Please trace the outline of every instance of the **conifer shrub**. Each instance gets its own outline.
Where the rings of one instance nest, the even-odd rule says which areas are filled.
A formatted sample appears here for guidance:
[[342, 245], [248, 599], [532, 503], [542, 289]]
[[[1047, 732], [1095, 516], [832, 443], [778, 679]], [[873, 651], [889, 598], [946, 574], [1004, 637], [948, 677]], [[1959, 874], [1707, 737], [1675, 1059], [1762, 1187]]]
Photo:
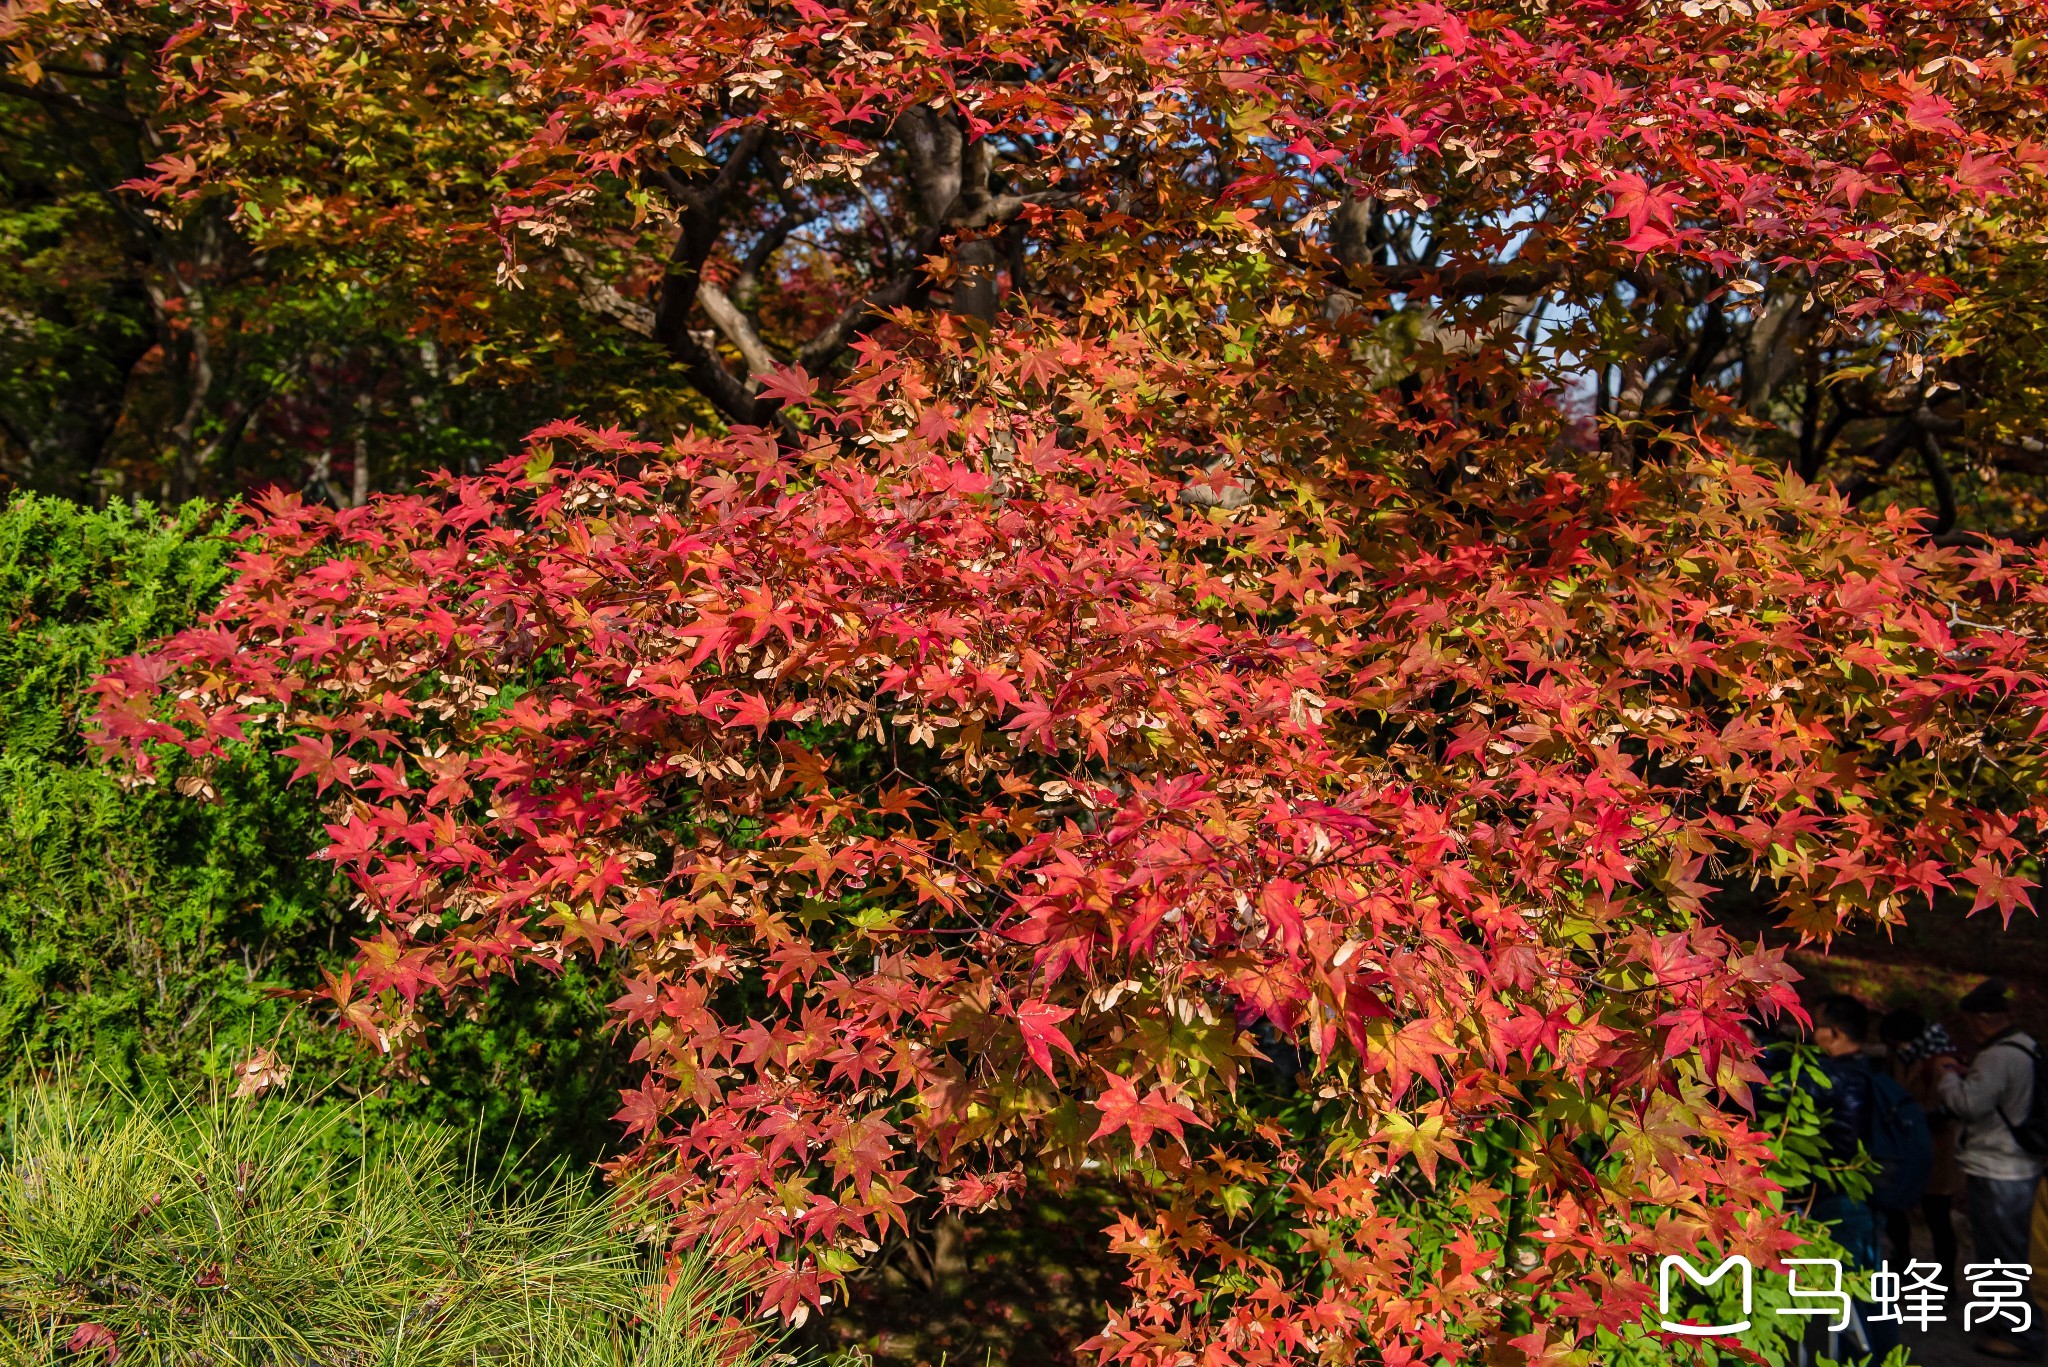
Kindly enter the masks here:
[[485, 1363], [545, 1367], [677, 1367], [764, 1362], [770, 1350], [726, 1314], [731, 1288], [695, 1259], [651, 1260], [618, 1225], [621, 1212], [569, 1179], [506, 1196], [496, 1163], [452, 1144], [444, 1126], [364, 1127], [362, 1107], [310, 1103], [304, 1095], [232, 1096], [222, 1092], [137, 1102], [101, 1086], [77, 1087], [58, 1081], [17, 1090], [0, 1150], [0, 1355], [10, 1362], [117, 1362], [138, 1367], [231, 1363], [254, 1367], [456, 1367]]
[[106, 660], [194, 619], [216, 595], [233, 551], [220, 512], [195, 503], [171, 514], [125, 503], [94, 511], [58, 499], [24, 496], [0, 515], [0, 737], [0, 1035], [14, 1042], [16, 1065], [82, 1054], [116, 1075], [161, 1077], [275, 1029], [277, 1010], [263, 989], [309, 967], [312, 952], [340, 929], [331, 877], [310, 857], [318, 831], [310, 801], [283, 788], [274, 760], [240, 751], [199, 789], [176, 767], [153, 783], [124, 785], [89, 756], [80, 735], [88, 685]]

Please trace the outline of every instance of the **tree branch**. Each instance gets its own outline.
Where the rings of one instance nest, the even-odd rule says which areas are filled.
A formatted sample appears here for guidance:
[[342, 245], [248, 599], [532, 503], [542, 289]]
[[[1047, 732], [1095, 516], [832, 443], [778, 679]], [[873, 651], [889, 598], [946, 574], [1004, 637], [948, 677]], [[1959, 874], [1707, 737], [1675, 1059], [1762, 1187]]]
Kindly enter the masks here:
[[815, 219], [816, 214], [787, 211], [762, 236], [749, 253], [734, 282], [734, 297], [736, 301], [746, 301], [751, 308], [750, 297], [763, 270], [792, 233]]
[[928, 227], [940, 227], [951, 217], [962, 192], [966, 146], [965, 132], [958, 122], [920, 104], [905, 112], [902, 119], [910, 176]]
[[[851, 341], [883, 313], [913, 301], [924, 272], [923, 262], [935, 252], [945, 236], [943, 224], [921, 233], [912, 253], [913, 264], [876, 289], [856, 298], [829, 324], [801, 346], [797, 360], [809, 374], [822, 375]], [[1044, 191], [991, 197], [981, 227], [1013, 221], [1025, 207], [1036, 205], [1058, 207], [1080, 202], [1078, 193]]]
[[1371, 265], [1359, 274], [1388, 292], [1443, 298], [1473, 297], [1494, 294], [1538, 295], [1567, 278], [1563, 265], [1530, 266], [1508, 263], [1499, 265], [1474, 265], [1449, 270], [1436, 266], [1412, 265]]
[[1859, 475], [1840, 491], [1851, 505], [1857, 504], [1880, 487], [1883, 474], [1914, 439], [1918, 429], [1913, 413], [1909, 412], [1900, 417], [1891, 431], [1872, 453], [1873, 470]]
[[2026, 531], [2003, 535], [1978, 529], [1955, 529], [1932, 536], [1932, 540], [1937, 546], [1952, 547], [1978, 543], [1987, 545], [1995, 541], [2008, 541], [2023, 547], [2036, 546], [2048, 541], [2048, 527], [2035, 527]]
[[1802, 480], [1811, 483], [1817, 476], [1822, 456], [1822, 449], [1819, 443], [1820, 416], [1825, 399], [1825, 395], [1816, 377], [1817, 365], [1809, 362], [1806, 388], [1802, 397], [1800, 429], [1798, 435], [1799, 450], [1796, 468]]
[[760, 336], [747, 316], [714, 284], [703, 280], [698, 287], [698, 303], [724, 336], [739, 352], [754, 376], [772, 372], [780, 363]]
[[750, 424], [762, 420], [750, 383], [733, 374], [691, 331], [688, 320], [701, 292], [703, 265], [718, 242], [723, 226], [723, 205], [763, 145], [767, 130], [757, 125], [746, 130], [710, 185], [690, 186], [663, 168], [656, 177], [683, 211], [680, 229], [652, 311], [650, 334], [683, 363], [693, 384], [730, 421]]
[[849, 302], [835, 319], [802, 345], [798, 353], [797, 362], [810, 374], [822, 376], [857, 335], [883, 313], [909, 302], [923, 272], [921, 252], [918, 263], [899, 273], [884, 285]]
[[588, 257], [576, 249], [563, 247], [560, 254], [576, 282], [585, 307], [596, 313], [610, 317], [638, 335], [652, 339], [655, 335], [655, 310], [627, 297], [612, 285], [597, 276]]
[[[815, 216], [790, 208], [751, 248], [739, 274], [740, 300], [703, 279], [703, 267], [724, 233], [725, 205], [757, 158], [772, 170], [780, 160], [762, 127], [748, 129], [709, 183], [692, 183], [661, 167], [649, 172], [681, 211], [681, 226], [652, 308], [634, 303], [584, 272], [577, 275], [586, 303], [659, 342], [684, 365], [692, 383], [730, 421], [752, 424], [770, 422], [781, 403], [758, 397], [753, 376], [773, 369], [781, 362], [741, 303], [744, 293], [791, 233]], [[926, 264], [953, 231], [977, 232], [1011, 222], [1031, 206], [1065, 207], [1082, 202], [1077, 191], [990, 193], [987, 148], [968, 141], [960, 123], [919, 106], [900, 121], [914, 192], [926, 219], [906, 266], [855, 298], [796, 350], [795, 362], [811, 375], [824, 376], [855, 338], [889, 310], [920, 302], [927, 279]], [[978, 239], [963, 244], [961, 284], [956, 290], [955, 307], [985, 318], [992, 316], [999, 244]], [[720, 360], [713, 346], [689, 324], [698, 307], [741, 355], [750, 374], [738, 376]]]
[[0, 77], [0, 94], [10, 95], [48, 106], [86, 114], [135, 127], [144, 126], [146, 121], [125, 109], [91, 101], [65, 91], [49, 89], [41, 85], [27, 85]]
[[1958, 518], [1956, 493], [1939, 444], [1934, 435], [1923, 428], [1920, 432], [1920, 449], [1925, 467], [1933, 485], [1937, 502], [1937, 519], [1929, 534], [1938, 538], [1952, 531]]
[[19, 424], [17, 416], [11, 405], [0, 404], [0, 433], [19, 447], [33, 459], [35, 447], [31, 434]]

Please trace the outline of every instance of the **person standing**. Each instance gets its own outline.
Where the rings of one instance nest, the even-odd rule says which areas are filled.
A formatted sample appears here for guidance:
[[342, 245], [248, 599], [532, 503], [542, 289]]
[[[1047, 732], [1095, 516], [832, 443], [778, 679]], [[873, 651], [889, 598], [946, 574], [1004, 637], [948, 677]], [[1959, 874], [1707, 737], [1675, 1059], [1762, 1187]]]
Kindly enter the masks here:
[[[1948, 1067], [1956, 1062], [1957, 1049], [1944, 1025], [1929, 1022], [1916, 1011], [1901, 1008], [1884, 1016], [1879, 1035], [1887, 1046], [1891, 1074], [1922, 1107], [1929, 1123], [1931, 1156], [1928, 1178], [1919, 1205], [1930, 1231], [1933, 1260], [1942, 1267], [1942, 1285], [1955, 1288], [1958, 1269], [1954, 1214], [1957, 1199], [1965, 1193], [1964, 1177], [1956, 1159], [1960, 1125], [1939, 1098], [1940, 1081]], [[1910, 1213], [1903, 1209], [1885, 1212], [1892, 1255], [1902, 1267], [1912, 1259]]]
[[[1870, 1025], [1870, 1010], [1852, 996], [1837, 994], [1823, 999], [1814, 1007], [1812, 1041], [1821, 1052], [1820, 1068], [1828, 1083], [1827, 1092], [1816, 1100], [1824, 1116], [1821, 1139], [1833, 1164], [1852, 1164], [1874, 1137], [1874, 1120], [1879, 1105], [1875, 1073], [1863, 1052]], [[1871, 1203], [1830, 1185], [1821, 1184], [1809, 1214], [1828, 1226], [1834, 1239], [1849, 1255], [1856, 1271], [1876, 1271], [1880, 1265], [1877, 1219]], [[1851, 1308], [1858, 1335], [1865, 1341], [1864, 1360], [1881, 1362], [1899, 1341], [1896, 1325], [1872, 1318], [1870, 1304], [1857, 1300]]]
[[[1978, 1049], [1967, 1074], [1952, 1062], [1938, 1084], [1941, 1100], [1964, 1124], [1957, 1161], [1968, 1179], [1968, 1211], [1976, 1263], [2027, 1264], [2031, 1218], [2044, 1161], [2022, 1148], [2012, 1128], [2029, 1116], [2033, 1101], [2037, 1042], [2014, 1021], [2006, 983], [1990, 978], [1958, 1003]], [[2028, 1305], [2029, 1329], [2022, 1335], [2007, 1320], [1994, 1321], [1976, 1344], [1979, 1353], [2020, 1361], [2033, 1356], [2043, 1336], [2038, 1306]]]

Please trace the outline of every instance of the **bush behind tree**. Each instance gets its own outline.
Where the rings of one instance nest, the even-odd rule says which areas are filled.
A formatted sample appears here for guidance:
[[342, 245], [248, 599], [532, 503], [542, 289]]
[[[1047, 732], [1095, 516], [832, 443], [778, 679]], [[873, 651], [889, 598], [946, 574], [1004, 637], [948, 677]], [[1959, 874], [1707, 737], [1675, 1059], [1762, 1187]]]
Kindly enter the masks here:
[[556, 981], [507, 983], [437, 1038], [437, 1050], [406, 1077], [383, 1076], [376, 1060], [273, 992], [317, 984], [321, 964], [344, 962], [366, 930], [328, 866], [313, 858], [325, 841], [314, 794], [286, 786], [289, 764], [244, 745], [200, 780], [174, 762], [153, 783], [124, 784], [86, 751], [80, 727], [92, 701], [85, 688], [109, 660], [195, 620], [217, 595], [233, 556], [234, 511], [194, 502], [172, 512], [124, 502], [94, 511], [57, 498], [21, 495], [0, 516], [0, 748], [0, 1027], [11, 1075], [77, 1058], [130, 1085], [218, 1077], [257, 1047], [269, 1047], [313, 1074], [373, 1096], [373, 1113], [483, 1126], [488, 1146], [519, 1155], [522, 1176], [564, 1159], [588, 1165], [611, 1138], [613, 1051], [598, 1029], [614, 991], [607, 973], [572, 964]]
[[309, 969], [314, 951], [341, 928], [332, 879], [311, 859], [318, 830], [310, 800], [285, 790], [275, 762], [259, 753], [240, 752], [211, 779], [204, 803], [186, 800], [179, 770], [155, 784], [124, 786], [87, 756], [79, 734], [85, 687], [105, 659], [192, 619], [211, 601], [227, 571], [232, 545], [221, 536], [222, 514], [199, 503], [162, 515], [140, 504], [90, 511], [58, 499], [24, 496], [0, 513], [0, 599], [11, 628], [0, 645], [0, 964], [0, 1030], [25, 1045], [17, 1060], [31, 1063], [64, 1052], [88, 1054], [116, 1075], [161, 1077], [273, 1033], [279, 1012], [262, 989]]

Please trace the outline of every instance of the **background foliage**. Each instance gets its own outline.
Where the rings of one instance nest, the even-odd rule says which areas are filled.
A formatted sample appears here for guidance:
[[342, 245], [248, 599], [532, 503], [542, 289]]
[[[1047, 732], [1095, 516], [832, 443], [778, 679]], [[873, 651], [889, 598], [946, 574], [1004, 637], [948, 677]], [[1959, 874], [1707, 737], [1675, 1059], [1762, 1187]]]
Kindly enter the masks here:
[[[988, 91], [986, 110], [911, 101], [894, 121], [872, 95], [899, 30], [920, 54], [956, 20], [909, 5], [833, 24], [792, 7], [756, 24], [574, 22], [551, 6], [388, 6], [361, 23], [298, 4], [81, 6], [24, 0], [0, 16], [0, 313], [0, 479], [71, 495], [232, 493], [275, 479], [341, 504], [439, 467], [476, 470], [538, 423], [567, 415], [663, 437], [703, 420], [763, 421], [779, 401], [760, 382], [779, 363], [822, 377], [845, 371], [853, 339], [895, 307], [992, 320], [1000, 309], [1079, 307], [1039, 224], [1112, 205], [1143, 223], [1161, 186], [1179, 181], [1220, 205], [1261, 202], [1266, 168], [1234, 180], [1228, 158], [1248, 149], [1283, 167], [1311, 122], [1284, 81], [1232, 88], [1233, 109], [1198, 119], [1218, 134], [1219, 159], [1146, 123], [1098, 184], [1045, 172], [1047, 148], [1107, 136], [1130, 92], [1085, 89], [1117, 68], [1114, 42], [1026, 60], [1048, 32], [1088, 33], [1087, 6], [990, 10], [1005, 38], [966, 79]], [[1725, 439], [1835, 482], [1858, 505], [1929, 507], [1939, 535], [2040, 531], [2048, 445], [2037, 402], [2043, 222], [2008, 200], [2030, 163], [1997, 155], [1982, 133], [2039, 131], [2022, 85], [2035, 51], [2027, 15], [1969, 2], [1852, 32], [1809, 3], [1757, 13], [1743, 1], [1679, 10], [1676, 43], [1615, 41], [1539, 71], [1499, 37], [1539, 22], [1521, 7], [1455, 6], [1438, 40], [1421, 12], [1391, 5], [1302, 70], [1391, 96], [1354, 114], [1358, 127], [1400, 149], [1399, 183], [1348, 192], [1377, 153], [1312, 163], [1298, 180], [1331, 196], [1322, 236], [1352, 277], [1327, 302], [1334, 311], [1430, 282], [1400, 304], [1390, 335], [1456, 337], [1429, 320], [1444, 309], [1573, 356], [1578, 403], [1616, 450], [1698, 417]], [[1584, 153], [1602, 137], [1681, 159], [1733, 215], [1790, 224], [1885, 204], [1888, 227], [1842, 239], [1838, 265], [1875, 249], [1905, 273], [1886, 311], [1805, 273], [1785, 248], [1739, 292], [1685, 255], [1707, 243], [1708, 204], [1628, 163], [1591, 171]], [[1609, 186], [1617, 238], [1641, 250], [1568, 275], [1561, 267], [1587, 227], [1576, 179]], [[1885, 91], [1863, 146], [1781, 136], [1773, 123], [1796, 104], [1820, 135], [1854, 125], [1856, 103]], [[813, 39], [842, 73], [820, 140], [801, 85]], [[718, 101], [677, 101], [703, 62], [738, 66]], [[1834, 44], [1843, 60], [1803, 78], [1793, 64]], [[1042, 129], [1004, 125], [1016, 109], [1053, 112]], [[1312, 24], [1283, 60], [1327, 46]], [[1910, 89], [1884, 86], [1899, 53]], [[1673, 75], [1668, 53], [1703, 55]]]
[[279, 763], [254, 751], [240, 754], [212, 782], [211, 801], [192, 801], [174, 770], [159, 784], [125, 786], [89, 756], [82, 739], [83, 690], [106, 660], [195, 619], [216, 596], [231, 553], [217, 513], [195, 503], [164, 517], [145, 507], [118, 503], [98, 513], [61, 500], [23, 495], [0, 512], [0, 609], [9, 624], [0, 644], [0, 960], [5, 966], [0, 1028], [21, 1044], [15, 1062], [84, 1053], [120, 1076], [152, 1072], [193, 1059], [242, 1054], [272, 1036], [281, 1014], [263, 988], [310, 971], [313, 956], [340, 930], [337, 890], [314, 855], [314, 808], [306, 795], [286, 792]]
[[572, 964], [559, 981], [507, 983], [449, 1026], [410, 1076], [390, 1077], [320, 1016], [272, 995], [318, 982], [320, 965], [344, 961], [361, 926], [327, 865], [314, 858], [324, 842], [316, 797], [286, 785], [290, 764], [245, 746], [198, 785], [187, 768], [173, 763], [154, 784], [125, 784], [89, 754], [82, 738], [90, 682], [110, 659], [192, 621], [216, 598], [232, 553], [234, 514], [194, 502], [169, 515], [119, 501], [97, 512], [60, 499], [22, 495], [0, 516], [0, 759], [0, 1020], [9, 1077], [78, 1059], [130, 1084], [217, 1078], [260, 1046], [371, 1097], [372, 1112], [441, 1120], [461, 1131], [480, 1124], [491, 1147], [522, 1156], [512, 1170], [520, 1178], [562, 1159], [588, 1165], [607, 1143], [617, 1061], [600, 1028], [615, 987], [606, 974]]
[[[83, 6], [30, 0], [0, 10], [0, 483], [97, 503], [112, 497], [223, 497], [275, 479], [347, 504], [436, 468], [475, 468], [539, 422], [572, 410], [603, 420], [678, 425], [698, 411], [677, 368], [645, 341], [579, 306], [577, 290], [541, 280], [522, 293], [499, 293], [492, 279], [497, 247], [473, 226], [505, 183], [495, 169], [533, 124], [529, 113], [501, 102], [505, 79], [447, 57], [423, 69], [392, 64], [396, 88], [360, 100], [331, 85], [315, 105], [322, 130], [294, 129], [257, 205], [210, 204], [190, 214], [164, 215], [127, 186], [177, 146], [178, 112], [166, 108], [159, 59], [193, 31], [181, 6], [145, 3]], [[444, 290], [461, 304], [431, 319], [419, 305]]]

